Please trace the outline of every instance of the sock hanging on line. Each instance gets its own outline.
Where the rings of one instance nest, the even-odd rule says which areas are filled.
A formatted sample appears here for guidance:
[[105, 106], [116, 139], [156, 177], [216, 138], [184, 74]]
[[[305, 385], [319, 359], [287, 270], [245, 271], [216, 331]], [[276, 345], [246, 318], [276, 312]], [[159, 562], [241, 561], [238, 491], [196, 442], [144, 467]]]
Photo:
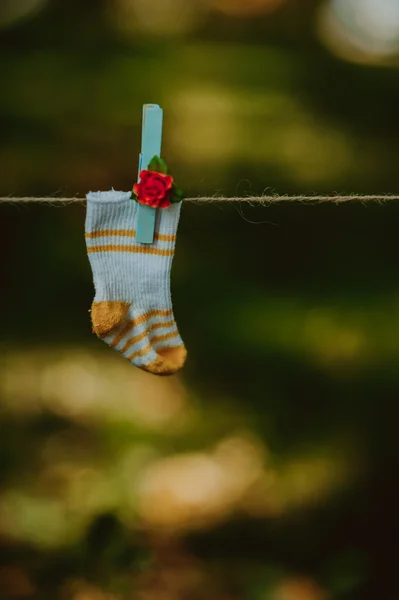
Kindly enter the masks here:
[[108, 191], [87, 194], [87, 209], [85, 235], [88, 255], [94, 279], [95, 293], [91, 314], [94, 332], [109, 345], [120, 353], [137, 367], [155, 374], [173, 374], [183, 366], [186, 358], [186, 351], [174, 318], [170, 289], [170, 276], [181, 204], [173, 204], [168, 209], [157, 209], [156, 233], [152, 244], [140, 244], [134, 239], [139, 205], [131, 199], [131, 192]]

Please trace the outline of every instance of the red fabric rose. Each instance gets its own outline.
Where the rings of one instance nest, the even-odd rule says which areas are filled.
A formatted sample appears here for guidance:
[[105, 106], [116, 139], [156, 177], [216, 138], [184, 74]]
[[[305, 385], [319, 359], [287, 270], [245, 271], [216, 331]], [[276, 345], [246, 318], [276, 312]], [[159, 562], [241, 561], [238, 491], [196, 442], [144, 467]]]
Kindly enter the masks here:
[[134, 185], [133, 190], [137, 197], [137, 201], [141, 204], [150, 206], [154, 208], [166, 208], [170, 206], [169, 196], [173, 185], [173, 177], [162, 173], [146, 170], [142, 170], [139, 175], [140, 181], [141, 182]]

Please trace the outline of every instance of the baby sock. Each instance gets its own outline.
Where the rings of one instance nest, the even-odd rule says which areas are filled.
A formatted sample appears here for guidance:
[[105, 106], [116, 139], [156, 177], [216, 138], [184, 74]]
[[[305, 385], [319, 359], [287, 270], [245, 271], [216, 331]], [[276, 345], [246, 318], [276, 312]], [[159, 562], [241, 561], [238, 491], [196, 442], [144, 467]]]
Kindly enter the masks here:
[[106, 192], [96, 192], [87, 194], [87, 209], [85, 235], [88, 255], [94, 279], [95, 295], [91, 311], [91, 315], [94, 332], [109, 345], [138, 367], [155, 374], [166, 375], [175, 373], [185, 364], [186, 351], [174, 318], [170, 289], [170, 276], [181, 206], [181, 202], [166, 208], [157, 210], [154, 242], [150, 244], [140, 244], [135, 241], [137, 217], [139, 206], [131, 197], [131, 193], [112, 191]]

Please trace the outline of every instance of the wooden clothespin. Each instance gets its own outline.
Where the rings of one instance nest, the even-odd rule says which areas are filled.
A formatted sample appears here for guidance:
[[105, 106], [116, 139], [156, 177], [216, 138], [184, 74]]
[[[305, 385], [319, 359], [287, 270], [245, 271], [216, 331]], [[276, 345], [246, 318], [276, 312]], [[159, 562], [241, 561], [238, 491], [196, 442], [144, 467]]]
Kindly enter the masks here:
[[[141, 153], [139, 159], [139, 175], [142, 169], [147, 169], [149, 163], [154, 156], [160, 156], [161, 154], [163, 111], [158, 105], [152, 104], [145, 104], [143, 108], [142, 137], [142, 142]], [[149, 206], [139, 205], [136, 232], [136, 241], [140, 243], [147, 244], [153, 243], [155, 226], [156, 209]]]

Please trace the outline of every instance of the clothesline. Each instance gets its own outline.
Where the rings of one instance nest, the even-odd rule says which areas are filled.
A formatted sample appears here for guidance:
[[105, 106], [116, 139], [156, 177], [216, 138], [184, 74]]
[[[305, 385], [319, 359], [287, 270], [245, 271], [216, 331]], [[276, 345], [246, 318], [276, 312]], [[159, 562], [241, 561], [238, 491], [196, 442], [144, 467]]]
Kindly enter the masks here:
[[[235, 197], [217, 196], [219, 195], [200, 197], [185, 198], [182, 202], [199, 203], [236, 203], [261, 204], [267, 205], [284, 202], [298, 202], [308, 204], [312, 204], [333, 203], [338, 204], [352, 202], [356, 202], [367, 203], [371, 202], [384, 203], [390, 201], [399, 201], [399, 195], [363, 195], [359, 194], [339, 195], [284, 195], [272, 194], [270, 195]], [[0, 197], [0, 204], [18, 204], [33, 203], [55, 205], [66, 204], [84, 204], [87, 200], [83, 197], [35, 197], [31, 196], [19, 197]]]

